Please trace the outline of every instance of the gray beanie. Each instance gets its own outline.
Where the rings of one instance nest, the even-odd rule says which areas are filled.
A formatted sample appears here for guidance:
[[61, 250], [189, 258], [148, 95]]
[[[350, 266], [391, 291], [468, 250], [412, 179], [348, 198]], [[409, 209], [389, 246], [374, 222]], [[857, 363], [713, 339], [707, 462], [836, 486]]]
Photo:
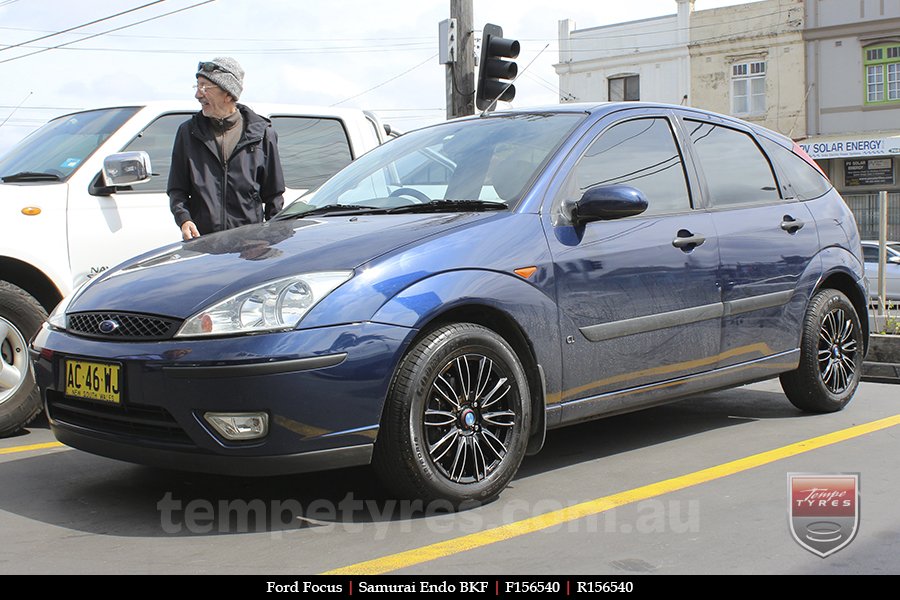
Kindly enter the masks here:
[[212, 61], [204, 62], [200, 62], [198, 66], [197, 77], [203, 76], [210, 81], [224, 90], [236, 100], [238, 100], [242, 91], [244, 72], [240, 65], [235, 59], [228, 57], [216, 57]]

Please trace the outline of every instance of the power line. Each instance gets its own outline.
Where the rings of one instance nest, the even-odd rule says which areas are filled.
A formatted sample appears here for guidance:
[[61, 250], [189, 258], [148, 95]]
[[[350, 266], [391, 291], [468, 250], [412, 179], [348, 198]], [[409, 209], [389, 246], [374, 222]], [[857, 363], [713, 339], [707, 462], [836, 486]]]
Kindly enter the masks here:
[[355, 95], [330, 105], [331, 106], [336, 106], [365, 94], [391, 82], [408, 73], [422, 66], [438, 56], [438, 54], [433, 54], [420, 63], [385, 81]]
[[0, 64], [9, 62], [51, 50], [62, 48], [69, 45], [104, 35], [112, 32], [121, 30], [171, 15], [214, 2], [216, 0], [205, 0], [195, 4], [165, 13], [139, 21], [85, 37], [74, 41], [47, 48], [1, 61]]
[[91, 25], [115, 18], [129, 13], [134, 12], [165, 1], [166, 0], [155, 0], [155, 1], [124, 11], [86, 23], [63, 30], [51, 33], [37, 38], [0, 48], [0, 51], [8, 50], [14, 48], [24, 46], [35, 42], [66, 33]]

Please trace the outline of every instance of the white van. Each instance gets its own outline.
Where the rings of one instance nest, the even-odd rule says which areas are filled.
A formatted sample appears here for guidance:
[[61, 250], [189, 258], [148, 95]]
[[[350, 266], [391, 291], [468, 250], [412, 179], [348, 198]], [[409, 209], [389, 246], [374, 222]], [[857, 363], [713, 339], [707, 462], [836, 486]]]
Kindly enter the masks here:
[[[178, 126], [198, 110], [196, 102], [158, 102], [145, 104], [84, 110], [52, 119], [0, 159], [0, 437], [18, 431], [41, 411], [27, 349], [27, 342], [56, 303], [82, 282], [131, 256], [181, 239], [165, 193], [175, 132]], [[278, 135], [286, 186], [285, 205], [318, 186], [358, 156], [385, 141], [388, 132], [375, 115], [361, 110], [289, 105], [251, 104], [252, 110], [270, 119]], [[149, 181], [133, 185], [111, 186], [101, 173], [105, 158], [124, 152], [145, 152], [153, 172]]]

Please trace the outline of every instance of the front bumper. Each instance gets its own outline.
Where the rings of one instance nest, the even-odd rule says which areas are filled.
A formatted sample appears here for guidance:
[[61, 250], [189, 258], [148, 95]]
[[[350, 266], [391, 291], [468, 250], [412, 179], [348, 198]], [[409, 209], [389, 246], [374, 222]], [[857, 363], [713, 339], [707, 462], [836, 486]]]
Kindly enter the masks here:
[[[85, 451], [130, 462], [202, 472], [248, 475], [288, 474], [369, 463], [391, 377], [414, 331], [407, 328], [371, 323], [358, 324], [234, 337], [146, 342], [123, 342], [83, 338], [44, 326], [31, 344], [35, 370], [53, 434], [63, 443]], [[120, 403], [69, 397], [65, 393], [66, 360], [119, 364], [121, 396]], [[207, 412], [245, 412], [262, 411], [269, 415], [269, 432], [265, 438], [239, 442], [224, 440], [202, 417]]]

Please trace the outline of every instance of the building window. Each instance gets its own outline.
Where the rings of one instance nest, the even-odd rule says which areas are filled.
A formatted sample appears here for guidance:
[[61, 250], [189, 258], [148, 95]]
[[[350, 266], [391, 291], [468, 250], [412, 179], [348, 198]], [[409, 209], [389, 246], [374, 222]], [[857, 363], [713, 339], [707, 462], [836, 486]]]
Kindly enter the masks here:
[[866, 104], [874, 104], [900, 101], [900, 45], [886, 45], [865, 49], [864, 63], [866, 83]]
[[763, 115], [766, 111], [765, 85], [766, 65], [764, 61], [737, 63], [732, 66], [732, 115]]
[[608, 79], [608, 97], [609, 101], [640, 101], [640, 96], [639, 75], [630, 75], [628, 76], [612, 77]]

